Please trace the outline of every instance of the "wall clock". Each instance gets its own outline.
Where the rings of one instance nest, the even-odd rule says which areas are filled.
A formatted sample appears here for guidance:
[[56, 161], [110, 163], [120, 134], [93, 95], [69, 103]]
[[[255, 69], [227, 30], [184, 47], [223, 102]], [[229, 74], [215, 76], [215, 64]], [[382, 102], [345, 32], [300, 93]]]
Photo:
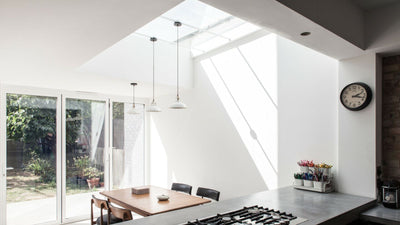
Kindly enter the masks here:
[[372, 93], [371, 89], [367, 84], [360, 82], [357, 82], [349, 84], [342, 89], [340, 96], [341, 103], [342, 103], [344, 107], [350, 110], [354, 111], [358, 111], [364, 109], [371, 102], [372, 98]]

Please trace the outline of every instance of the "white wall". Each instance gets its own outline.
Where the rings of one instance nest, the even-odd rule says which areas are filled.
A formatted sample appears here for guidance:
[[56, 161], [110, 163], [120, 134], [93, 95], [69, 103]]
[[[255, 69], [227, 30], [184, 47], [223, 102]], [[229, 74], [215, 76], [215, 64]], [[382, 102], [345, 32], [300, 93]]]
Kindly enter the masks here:
[[[33, 70], [29, 72], [3, 71], [0, 68], [0, 83], [4, 84], [42, 88], [86, 92], [116, 95], [125, 96], [132, 96], [132, 88], [129, 82], [136, 81], [133, 79], [115, 78], [89, 73], [82, 73], [70, 71], [64, 71], [60, 70], [48, 71]], [[136, 88], [136, 96], [142, 98], [147, 98], [151, 97], [152, 90], [150, 84], [140, 82]], [[167, 94], [174, 93], [175, 88], [171, 86], [157, 85], [157, 94]]]
[[[260, 171], [265, 171], [257, 167], [252, 155], [253, 149], [248, 149], [243, 141], [243, 135], [249, 136], [246, 126], [238, 133], [230, 115], [225, 109], [218, 92], [211, 83], [200, 62], [195, 61], [195, 88], [188, 92], [182, 93], [182, 99], [190, 107], [185, 110], [171, 110], [166, 108], [173, 101], [174, 96], [164, 96], [157, 101], [165, 110], [158, 114], [152, 114], [154, 125], [151, 132], [151, 169], [150, 182], [168, 187], [174, 181], [192, 184], [194, 186], [206, 186], [218, 189], [223, 193], [222, 198], [229, 198], [242, 195], [269, 188]], [[269, 124], [267, 129], [279, 129], [278, 147], [277, 178], [279, 187], [291, 185], [293, 180], [293, 173], [298, 171], [297, 160], [308, 159], [333, 164], [336, 172], [337, 164], [337, 125], [338, 121], [337, 108], [338, 61], [283, 38], [274, 38], [269, 40], [275, 43], [276, 52], [275, 56], [278, 60], [278, 79], [277, 83], [278, 91], [278, 127], [273, 127]]]
[[299, 170], [296, 162], [303, 159], [333, 164], [333, 171], [337, 171], [337, 127], [338, 119], [337, 114], [338, 98], [337, 85], [338, 61], [315, 51], [283, 38], [278, 38], [277, 43], [278, 51], [278, 116], [279, 170], [279, 186], [287, 186], [292, 184], [293, 180], [293, 173]]
[[360, 111], [351, 111], [346, 109], [340, 103], [338, 108], [339, 116], [339, 123], [338, 132], [339, 136], [338, 149], [338, 153], [339, 173], [337, 177], [338, 181], [338, 191], [345, 193], [376, 198], [376, 146], [380, 146], [376, 141], [376, 127], [380, 126], [376, 121], [377, 90], [376, 85], [376, 58], [375, 54], [368, 54], [360, 57], [339, 61], [339, 91], [348, 84], [354, 82], [363, 82], [367, 84], [371, 87], [373, 93], [373, 97], [369, 106]]
[[169, 188], [171, 183], [175, 181], [192, 184], [194, 194], [198, 186], [213, 188], [221, 191], [221, 199], [226, 199], [265, 190], [265, 184], [242, 141], [217, 95], [200, 64], [195, 64], [195, 86], [193, 90], [181, 94], [181, 100], [188, 105], [188, 109], [180, 110], [172, 110], [167, 107], [173, 102], [175, 96], [165, 96], [158, 99], [158, 103], [162, 108], [164, 112], [151, 114], [154, 124], [151, 140], [151, 166], [150, 181]]
[[[97, 55], [80, 67], [78, 71], [88, 72], [116, 78], [133, 79], [140, 83], [152, 83], [152, 43], [147, 37], [139, 36], [133, 33]], [[158, 40], [155, 44], [154, 54], [155, 60], [155, 80], [157, 84], [176, 86], [176, 73], [177, 69], [176, 44]], [[190, 48], [184, 47], [180, 44], [179, 58], [180, 86], [191, 88], [193, 84], [193, 66], [192, 68], [193, 61], [191, 55]]]

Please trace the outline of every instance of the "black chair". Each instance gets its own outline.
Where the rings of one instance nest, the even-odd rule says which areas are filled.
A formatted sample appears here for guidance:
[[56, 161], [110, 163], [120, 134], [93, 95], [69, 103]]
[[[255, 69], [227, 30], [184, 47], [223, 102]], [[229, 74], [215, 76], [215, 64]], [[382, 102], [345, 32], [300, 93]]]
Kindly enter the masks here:
[[199, 196], [208, 198], [212, 199], [219, 202], [220, 192], [213, 189], [206, 188], [200, 187], [198, 187], [196, 195]]
[[[108, 225], [118, 223], [124, 221], [121, 219], [117, 218], [113, 215], [112, 214], [107, 200], [105, 200], [97, 198], [93, 195], [92, 194], [91, 205], [91, 225]], [[101, 214], [101, 216], [95, 220], [94, 221], [93, 205], [94, 205], [99, 208], [100, 208]], [[107, 214], [103, 215], [103, 210], [107, 210]]]
[[192, 186], [191, 186], [187, 184], [179, 183], [173, 183], [171, 189], [172, 190], [178, 191], [186, 193], [191, 194], [192, 190]]

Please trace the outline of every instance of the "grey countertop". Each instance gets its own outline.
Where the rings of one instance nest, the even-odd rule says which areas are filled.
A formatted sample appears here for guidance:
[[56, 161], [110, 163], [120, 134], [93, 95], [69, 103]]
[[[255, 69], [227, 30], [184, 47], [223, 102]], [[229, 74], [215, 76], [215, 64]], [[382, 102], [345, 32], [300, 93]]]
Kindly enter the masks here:
[[377, 205], [377, 206], [370, 209], [366, 211], [361, 214], [361, 218], [368, 221], [386, 224], [390, 225], [393, 224], [400, 224], [400, 209], [395, 209], [387, 208], [380, 204]]
[[178, 210], [162, 214], [147, 217], [123, 223], [125, 225], [175, 225], [184, 223], [196, 219], [208, 217], [216, 214], [239, 209], [245, 206], [250, 206], [257, 205], [287, 212], [308, 220], [302, 224], [306, 225], [311, 224], [344, 224], [358, 218], [361, 212], [365, 211], [375, 205], [375, 199], [333, 192], [334, 193], [319, 193], [295, 189], [291, 187], [286, 187], [275, 190], [260, 192], [237, 198], [216, 202], [206, 204], [199, 206]]

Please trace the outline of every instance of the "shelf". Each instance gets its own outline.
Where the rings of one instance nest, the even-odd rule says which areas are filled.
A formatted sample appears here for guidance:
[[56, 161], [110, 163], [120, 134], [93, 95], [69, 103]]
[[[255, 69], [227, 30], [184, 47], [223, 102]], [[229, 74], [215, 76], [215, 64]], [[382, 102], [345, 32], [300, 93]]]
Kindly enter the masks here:
[[309, 187], [303, 186], [293, 185], [294, 188], [304, 190], [318, 192], [323, 193], [327, 193], [332, 192], [334, 191], [334, 187], [333, 187], [332, 183], [331, 183], [323, 185], [326, 187], [320, 188]]

